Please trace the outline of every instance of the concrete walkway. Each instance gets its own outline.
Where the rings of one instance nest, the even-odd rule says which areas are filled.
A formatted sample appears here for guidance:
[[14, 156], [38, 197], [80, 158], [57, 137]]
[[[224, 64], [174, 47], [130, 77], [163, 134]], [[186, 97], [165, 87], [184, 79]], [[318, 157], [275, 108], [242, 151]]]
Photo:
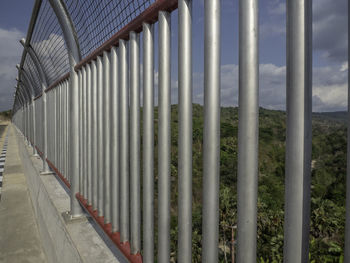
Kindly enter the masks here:
[[[8, 128], [8, 142], [7, 153], [4, 170], [2, 193], [2, 197], [0, 203], [0, 263], [38, 263], [47, 262], [45, 254], [43, 251], [35, 218], [26, 180], [19, 155], [18, 148], [14, 128], [10, 125]], [[2, 136], [3, 138], [6, 134], [6, 131]]]

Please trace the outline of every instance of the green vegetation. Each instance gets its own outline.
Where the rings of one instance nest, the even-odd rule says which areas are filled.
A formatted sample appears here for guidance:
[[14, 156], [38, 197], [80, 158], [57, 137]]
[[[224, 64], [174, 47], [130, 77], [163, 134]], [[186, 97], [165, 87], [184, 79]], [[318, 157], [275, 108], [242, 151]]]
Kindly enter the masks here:
[[[310, 262], [342, 262], [344, 239], [345, 205], [346, 144], [346, 137], [345, 114], [340, 115], [333, 114], [315, 114], [313, 122], [312, 180], [311, 228], [310, 239]], [[285, 149], [285, 137], [286, 117], [284, 112], [268, 110], [260, 108], [259, 151], [259, 187], [258, 210], [258, 235], [257, 250], [259, 262], [282, 262], [283, 252], [284, 191]], [[238, 112], [237, 108], [221, 108], [221, 141], [220, 196], [220, 262], [231, 262], [232, 237], [234, 233], [237, 222], [236, 212], [237, 208], [236, 194], [237, 184], [237, 150]], [[199, 105], [193, 105], [193, 262], [200, 262], [201, 248], [201, 227], [202, 173], [203, 107]], [[177, 105], [172, 105], [172, 157], [171, 161], [172, 179], [172, 229], [171, 233], [172, 247], [172, 261], [176, 262], [177, 232], [177, 169], [178, 109]], [[155, 147], [155, 169], [157, 170], [157, 121], [155, 127], [156, 134]], [[157, 108], [154, 116], [157, 118]], [[155, 176], [157, 184], [157, 171]]]
[[3, 120], [10, 120], [12, 116], [12, 112], [13, 111], [10, 110], [6, 111], [0, 112], [0, 121]]

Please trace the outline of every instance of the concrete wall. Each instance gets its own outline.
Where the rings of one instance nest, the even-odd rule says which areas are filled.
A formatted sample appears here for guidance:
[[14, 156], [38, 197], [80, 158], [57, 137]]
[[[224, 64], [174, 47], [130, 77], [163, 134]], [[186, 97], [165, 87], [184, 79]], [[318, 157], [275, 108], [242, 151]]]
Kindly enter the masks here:
[[127, 262], [120, 252], [116, 249], [104, 234], [90, 218], [67, 224], [61, 214], [69, 210], [70, 203], [67, 191], [54, 175], [40, 175], [42, 163], [41, 159], [31, 156], [32, 150], [28, 146], [24, 145], [23, 139], [19, 134], [17, 138], [20, 155], [30, 191], [33, 206], [37, 220], [40, 235], [43, 240], [43, 246], [49, 262], [56, 263], [68, 263], [85, 262], [98, 263]]

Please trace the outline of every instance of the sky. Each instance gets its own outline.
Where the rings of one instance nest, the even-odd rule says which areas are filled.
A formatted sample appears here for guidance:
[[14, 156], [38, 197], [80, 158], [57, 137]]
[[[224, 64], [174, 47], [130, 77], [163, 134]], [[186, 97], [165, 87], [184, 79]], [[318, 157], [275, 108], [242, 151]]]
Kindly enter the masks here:
[[[347, 11], [347, 0], [313, 0], [313, 111], [337, 111], [346, 110], [347, 106]], [[286, 19], [285, 0], [259, 0], [259, 58], [260, 68], [259, 78], [260, 106], [270, 109], [284, 110], [286, 102]], [[12, 108], [14, 87], [16, 83], [17, 70], [14, 66], [20, 62], [22, 48], [18, 41], [26, 35], [32, 11], [34, 0], [3, 0], [0, 12], [0, 111]], [[222, 13], [221, 26], [221, 106], [237, 106], [238, 98], [238, 0], [221, 0]], [[193, 0], [193, 98], [196, 103], [203, 103], [204, 39], [204, 0]], [[172, 102], [177, 103], [177, 18], [178, 12], [174, 11], [172, 17]], [[155, 82], [157, 85], [157, 52], [155, 52], [155, 66], [156, 78]]]

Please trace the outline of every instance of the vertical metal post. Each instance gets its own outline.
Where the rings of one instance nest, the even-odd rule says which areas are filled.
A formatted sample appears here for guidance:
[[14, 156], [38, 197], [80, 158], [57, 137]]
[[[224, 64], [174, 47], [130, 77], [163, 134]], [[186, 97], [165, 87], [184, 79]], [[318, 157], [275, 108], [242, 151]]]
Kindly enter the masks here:
[[33, 97], [32, 101], [33, 111], [33, 154], [34, 156], [38, 156], [36, 148], [36, 103]]
[[79, 103], [79, 128], [78, 126], [79, 134], [79, 138], [78, 136], [79, 142], [79, 162], [78, 160], [79, 166], [79, 193], [84, 196], [84, 184], [82, 156], [82, 150], [83, 152], [82, 145], [82, 136], [83, 130], [82, 132], [83, 124], [83, 105], [83, 92], [82, 94], [84, 82], [83, 73], [83, 69], [81, 69], [78, 74], [79, 80], [79, 85], [78, 87], [79, 91], [78, 95]]
[[237, 189], [238, 193], [238, 239], [237, 262], [245, 262], [256, 263], [257, 219], [258, 164], [258, 130], [259, 106], [258, 99], [259, 95], [258, 86], [259, 73], [258, 50], [258, 0], [240, 0], [239, 5], [239, 109], [238, 149], [238, 185]]
[[154, 64], [153, 25], [143, 23], [143, 100], [143, 242], [143, 260], [147, 263], [154, 263]]
[[87, 162], [87, 195], [88, 205], [92, 205], [92, 146], [92, 140], [91, 136], [93, 127], [92, 126], [91, 120], [92, 110], [92, 101], [91, 96], [92, 92], [91, 73], [91, 68], [90, 64], [86, 64], [87, 90], [87, 156], [86, 154]]
[[112, 231], [116, 232], [120, 230], [119, 219], [120, 206], [119, 197], [120, 192], [119, 187], [120, 174], [119, 169], [119, 149], [120, 151], [119, 142], [119, 105], [118, 101], [119, 95], [119, 87], [118, 83], [119, 79], [118, 74], [118, 65], [119, 61], [117, 48], [114, 45], [111, 49], [111, 56], [110, 60], [111, 66], [111, 135], [111, 175], [112, 173], [111, 182], [111, 191], [112, 219]]
[[102, 59], [99, 55], [97, 58], [97, 138], [98, 136], [97, 152], [98, 152], [97, 156], [98, 174], [97, 172], [98, 195], [97, 200], [98, 198], [98, 215], [103, 216], [103, 178], [103, 150], [104, 152], [103, 145], [103, 68]]
[[171, 159], [171, 128], [170, 124], [171, 116], [171, 66], [170, 61], [171, 51], [171, 17], [169, 13], [164, 11], [160, 11], [158, 19], [159, 19], [159, 89], [158, 118], [158, 262], [170, 262], [170, 181], [171, 171], [170, 167]]
[[60, 85], [59, 83], [55, 89], [55, 99], [56, 115], [55, 119], [56, 125], [55, 123], [57, 132], [56, 131], [55, 149], [55, 160], [54, 160], [56, 168], [58, 168], [58, 159], [59, 153], [58, 146], [58, 142], [60, 134], [60, 127], [58, 121], [60, 116], [59, 107], [59, 89]]
[[178, 258], [179, 262], [192, 263], [192, 0], [179, 0], [178, 4], [179, 10], [178, 26], [179, 28], [178, 51], [178, 93], [179, 115], [178, 157], [178, 230]]
[[64, 82], [64, 83], [66, 87], [65, 99], [66, 105], [66, 113], [65, 111], [66, 119], [66, 126], [65, 133], [67, 138], [66, 141], [65, 157], [66, 159], [66, 173], [67, 179], [70, 183], [71, 176], [71, 172], [69, 168], [69, 163], [70, 153], [70, 149], [69, 151], [71, 139], [69, 135], [70, 123], [69, 119], [70, 117], [70, 112], [69, 97], [69, 93], [70, 85], [69, 87], [69, 82], [68, 80]]
[[87, 177], [87, 161], [88, 163], [87, 156], [87, 83], [86, 64], [82, 69], [83, 76], [82, 99], [82, 104], [83, 108], [82, 115], [82, 151], [81, 156], [82, 160], [83, 178], [83, 184], [84, 182], [83, 189], [83, 194], [86, 200], [87, 196], [87, 184], [88, 186]]
[[57, 162], [56, 166], [59, 171], [61, 171], [61, 158], [62, 154], [61, 145], [62, 127], [61, 123], [62, 115], [61, 110], [62, 106], [61, 101], [61, 88], [62, 84], [59, 84], [57, 88], [58, 96], [58, 120], [57, 118], [58, 125], [57, 123], [58, 129], [58, 134], [57, 149], [58, 153]]
[[128, 111], [129, 103], [128, 72], [128, 63], [127, 44], [125, 40], [119, 40], [119, 59], [120, 63], [119, 70], [119, 81], [120, 92], [119, 103], [120, 109], [120, 140], [119, 144], [120, 148], [120, 154], [119, 156], [120, 164], [120, 222], [121, 242], [125, 242], [129, 240], [129, 109]]
[[67, 121], [68, 123], [67, 114], [67, 106], [68, 102], [66, 98], [67, 98], [67, 92], [68, 92], [66, 83], [63, 83], [62, 87], [63, 105], [62, 113], [63, 121], [63, 127], [62, 125], [63, 133], [63, 139], [62, 150], [63, 154], [62, 163], [62, 171], [61, 171], [64, 177], [67, 178], [67, 154], [66, 156], [67, 140], [68, 136], [67, 129]]
[[42, 91], [43, 115], [42, 123], [43, 125], [43, 149], [42, 147], [43, 155], [42, 157], [43, 161], [43, 173], [50, 173], [49, 168], [46, 161], [47, 157], [47, 108], [48, 110], [47, 104], [46, 93], [45, 91], [47, 87], [47, 79], [44, 71], [40, 61], [37, 55], [34, 50], [31, 46], [26, 46], [25, 43], [25, 39], [21, 39], [20, 42], [28, 52], [39, 73], [40, 77]]
[[53, 119], [52, 119], [54, 134], [53, 139], [52, 143], [53, 141], [52, 149], [53, 147], [53, 154], [52, 159], [49, 160], [56, 165], [56, 160], [57, 148], [56, 149], [57, 142], [56, 144], [57, 136], [57, 122], [56, 124], [57, 116], [57, 99], [56, 95], [57, 87], [54, 87], [56, 88], [52, 90], [53, 103], [52, 107], [53, 113]]
[[47, 173], [50, 172], [46, 159], [47, 159], [48, 142], [48, 138], [47, 133], [48, 133], [47, 128], [47, 113], [48, 109], [47, 100], [47, 95], [45, 91], [46, 87], [44, 88], [43, 89], [42, 95], [43, 109], [44, 107], [43, 114], [43, 155], [43, 173]]
[[[346, 189], [346, 214], [345, 233], [345, 237], [344, 258], [344, 262], [350, 262], [350, 70], [348, 67], [348, 116], [347, 139], [347, 166]], [[348, 64], [350, 64], [350, 5], [348, 2]]]
[[285, 215], [284, 232], [285, 236], [284, 245], [284, 262], [308, 262], [309, 232], [310, 208], [310, 187], [311, 165], [311, 130], [312, 82], [311, 76], [312, 72], [312, 63], [311, 54], [312, 50], [311, 31], [311, 17], [312, 15], [311, 0], [287, 0], [287, 109], [286, 154], [285, 205]]
[[104, 106], [103, 105], [104, 115], [103, 122], [104, 136], [103, 140], [104, 144], [104, 155], [103, 153], [104, 161], [104, 167], [103, 171], [104, 177], [104, 217], [105, 223], [111, 223], [111, 200], [110, 169], [111, 164], [110, 163], [110, 115], [111, 117], [110, 108], [110, 89], [111, 91], [110, 82], [110, 57], [108, 52], [104, 51], [103, 54], [103, 96], [104, 96], [103, 100]]
[[214, 263], [218, 261], [219, 214], [219, 192], [220, 160], [220, 18], [220, 0], [205, 0], [205, 53], [204, 92], [204, 121], [203, 166], [203, 231], [202, 262]]
[[98, 195], [97, 197], [98, 191], [98, 161], [97, 163], [98, 157], [98, 135], [97, 131], [98, 123], [97, 113], [98, 111], [98, 107], [97, 102], [98, 104], [97, 83], [97, 73], [96, 62], [94, 59], [91, 63], [92, 85], [92, 97], [91, 95], [92, 102], [91, 107], [92, 105], [92, 136], [91, 134], [92, 142], [92, 159], [90, 160], [92, 163], [92, 204], [95, 211], [98, 207]]
[[67, 8], [64, 3], [64, 1], [56, 0], [49, 0], [51, 6], [56, 16], [61, 27], [67, 48], [70, 67], [70, 95], [69, 93], [70, 101], [70, 123], [69, 127], [70, 135], [69, 133], [70, 142], [69, 149], [70, 147], [69, 172], [71, 175], [71, 193], [70, 197], [71, 205], [71, 209], [70, 213], [71, 217], [79, 217], [82, 213], [81, 208], [74, 195], [79, 191], [79, 140], [78, 127], [79, 123], [78, 98], [78, 83], [77, 74], [74, 68], [77, 63], [81, 60], [81, 56], [78, 42], [73, 23], [70, 18]]
[[130, 104], [130, 207], [130, 212], [131, 224], [130, 228], [131, 232], [131, 250], [133, 254], [139, 253], [141, 249], [141, 235], [140, 231], [141, 219], [141, 209], [140, 204], [141, 200], [140, 191], [140, 69], [139, 46], [140, 42], [139, 35], [132, 31], [130, 34]]
[[81, 146], [81, 155], [80, 153], [81, 159], [81, 168], [82, 172], [81, 173], [83, 180], [83, 185], [82, 189], [83, 189], [82, 193], [85, 199], [86, 199], [87, 195], [86, 196], [87, 190], [87, 181], [86, 164], [87, 160], [86, 159], [86, 100], [86, 86], [87, 88], [86, 81], [86, 70], [85, 66], [81, 68], [82, 72], [82, 80], [81, 101], [82, 105], [81, 111], [82, 109], [81, 116], [81, 142], [80, 140]]

